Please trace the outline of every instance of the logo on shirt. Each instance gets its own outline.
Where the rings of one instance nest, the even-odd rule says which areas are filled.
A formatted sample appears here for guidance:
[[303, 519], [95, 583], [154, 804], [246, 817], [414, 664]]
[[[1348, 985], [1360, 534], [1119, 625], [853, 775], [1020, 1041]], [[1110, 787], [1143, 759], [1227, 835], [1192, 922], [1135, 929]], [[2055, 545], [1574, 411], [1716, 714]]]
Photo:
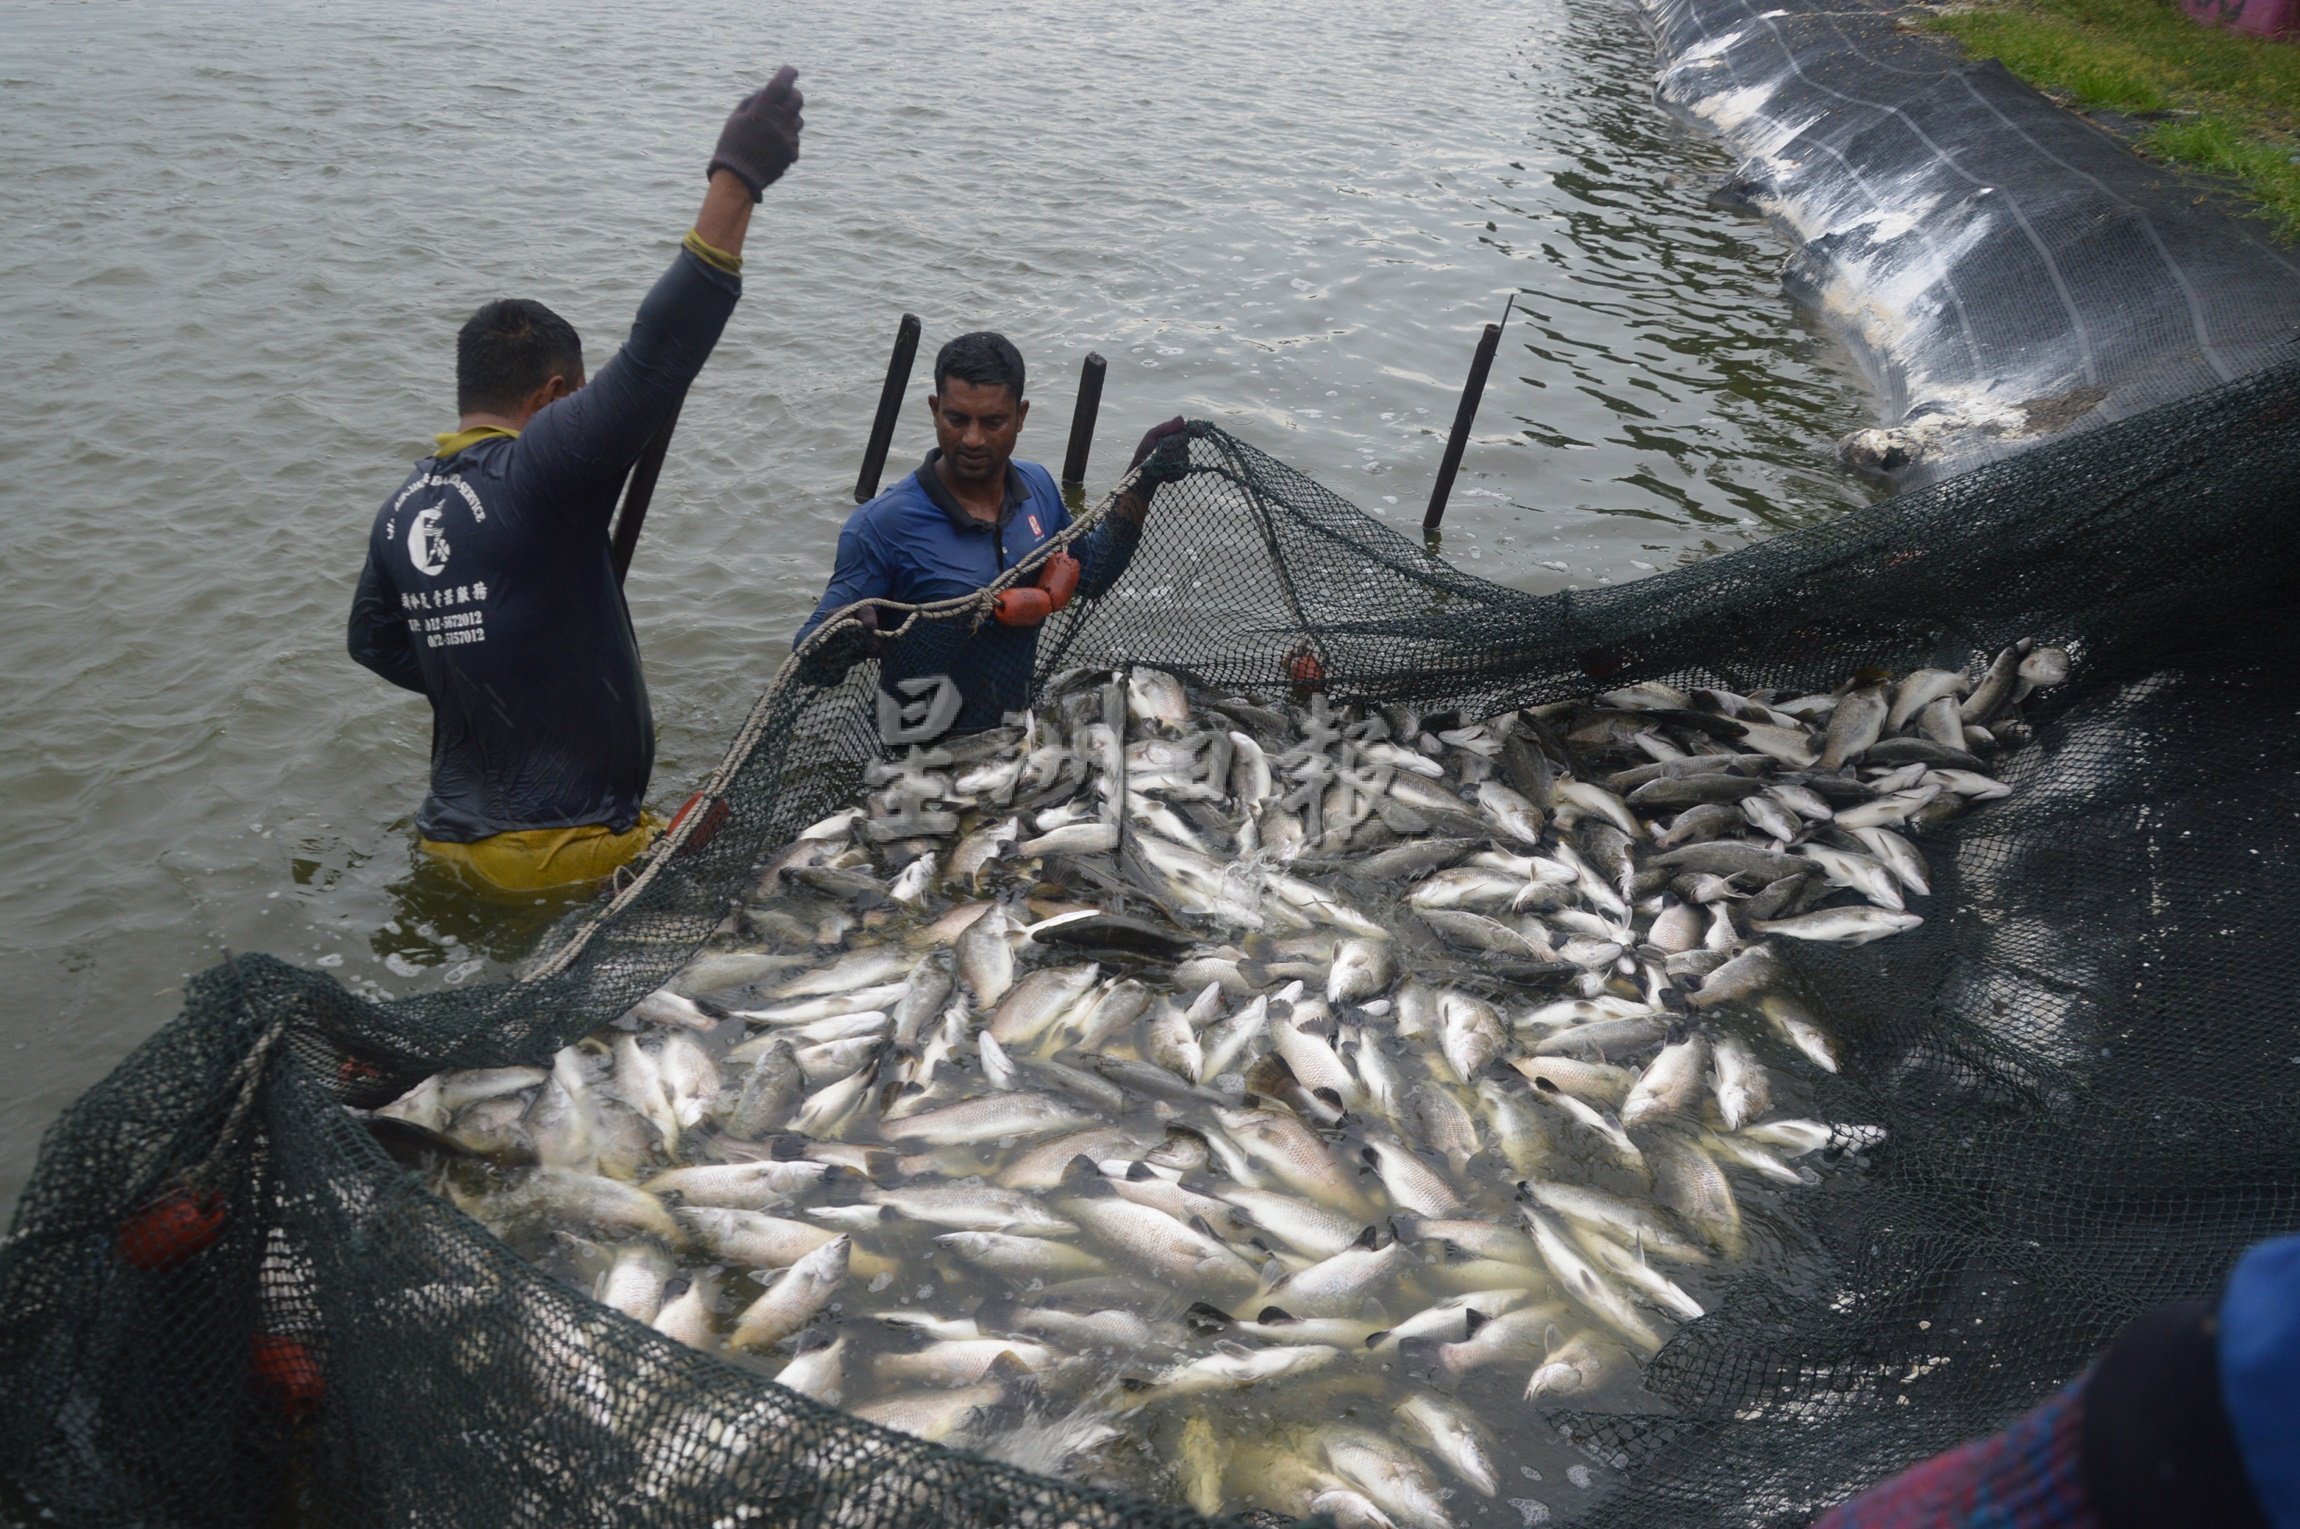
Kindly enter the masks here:
[[443, 529], [443, 509], [435, 505], [419, 512], [411, 522], [407, 540], [407, 548], [410, 559], [416, 570], [427, 576], [438, 576], [445, 569], [451, 550]]
[[1043, 537], [1044, 535], [1039, 518], [1034, 514], [1028, 514], [1026, 518], [1033, 536]]

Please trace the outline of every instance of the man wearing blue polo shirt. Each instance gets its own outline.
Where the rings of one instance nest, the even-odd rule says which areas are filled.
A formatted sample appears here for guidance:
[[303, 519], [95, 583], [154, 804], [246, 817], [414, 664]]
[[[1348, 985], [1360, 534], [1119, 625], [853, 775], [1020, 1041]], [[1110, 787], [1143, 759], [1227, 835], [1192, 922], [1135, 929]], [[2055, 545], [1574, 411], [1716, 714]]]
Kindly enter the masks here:
[[[800, 646], [832, 613], [863, 599], [923, 604], [970, 595], [1030, 556], [1069, 525], [1070, 515], [1051, 473], [1037, 464], [1012, 459], [1028, 411], [1022, 356], [1003, 335], [977, 331], [951, 340], [938, 354], [929, 406], [938, 442], [918, 470], [851, 514], [840, 536], [833, 575], [817, 609], [793, 640]], [[882, 652], [882, 729], [890, 741], [924, 741], [930, 733], [980, 731], [1025, 704], [1036, 655], [1037, 627], [1025, 613], [1020, 623], [951, 621], [920, 623]], [[1184, 422], [1179, 417], [1150, 429], [1134, 453], [1135, 467], [1172, 439], [1100, 526], [1068, 548], [1079, 564], [1078, 593], [1098, 596], [1118, 578], [1131, 558], [1149, 502], [1160, 483], [1180, 475], [1186, 455]], [[858, 642], [810, 655], [810, 678], [829, 681], [862, 653]]]

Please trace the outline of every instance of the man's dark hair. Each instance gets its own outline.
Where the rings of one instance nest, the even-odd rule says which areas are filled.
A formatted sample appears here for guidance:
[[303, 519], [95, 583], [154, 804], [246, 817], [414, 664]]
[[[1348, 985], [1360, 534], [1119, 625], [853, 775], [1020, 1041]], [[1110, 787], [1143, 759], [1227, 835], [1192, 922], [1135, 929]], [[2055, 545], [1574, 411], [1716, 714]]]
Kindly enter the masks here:
[[508, 413], [556, 373], [576, 380], [582, 373], [582, 345], [574, 328], [546, 306], [532, 300], [506, 298], [486, 303], [462, 326], [457, 339], [457, 412]]
[[999, 332], [981, 331], [957, 336], [942, 347], [935, 361], [934, 378], [937, 395], [941, 395], [952, 377], [980, 386], [1005, 385], [1014, 398], [1019, 401], [1024, 395], [1025, 369], [1023, 359], [1016, 347]]

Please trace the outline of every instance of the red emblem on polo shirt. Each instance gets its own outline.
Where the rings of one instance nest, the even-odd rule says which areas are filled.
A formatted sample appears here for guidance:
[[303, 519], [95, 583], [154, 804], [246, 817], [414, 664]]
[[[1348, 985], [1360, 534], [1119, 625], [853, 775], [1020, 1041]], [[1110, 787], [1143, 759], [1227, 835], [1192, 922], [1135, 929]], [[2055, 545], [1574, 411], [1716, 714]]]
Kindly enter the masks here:
[[1042, 537], [1044, 533], [1038, 518], [1035, 514], [1031, 514], [1026, 517], [1033, 535]]

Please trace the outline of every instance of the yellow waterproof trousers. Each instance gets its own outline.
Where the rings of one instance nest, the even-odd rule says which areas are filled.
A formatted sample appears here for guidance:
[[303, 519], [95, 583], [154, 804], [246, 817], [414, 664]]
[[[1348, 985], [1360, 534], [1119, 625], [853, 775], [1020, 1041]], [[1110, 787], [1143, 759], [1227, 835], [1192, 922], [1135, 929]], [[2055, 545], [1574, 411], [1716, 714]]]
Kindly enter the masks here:
[[513, 893], [568, 889], [602, 881], [645, 850], [662, 826], [656, 816], [644, 812], [633, 829], [618, 834], [603, 825], [508, 831], [464, 844], [420, 839], [419, 847], [436, 862], [494, 891]]

